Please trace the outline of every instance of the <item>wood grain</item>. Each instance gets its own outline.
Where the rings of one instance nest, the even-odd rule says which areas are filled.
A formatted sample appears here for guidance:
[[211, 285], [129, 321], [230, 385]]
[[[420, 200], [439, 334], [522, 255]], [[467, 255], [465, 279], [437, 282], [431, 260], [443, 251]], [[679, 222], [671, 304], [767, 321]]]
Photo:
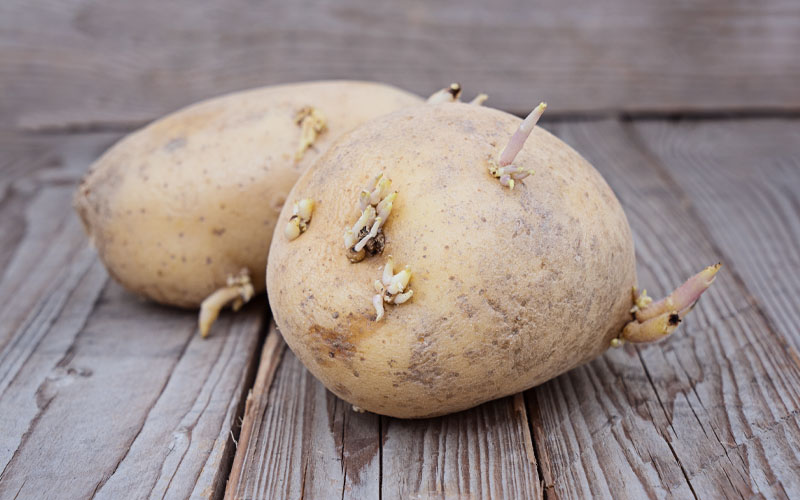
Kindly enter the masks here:
[[530, 440], [526, 440], [527, 421], [524, 407], [515, 407], [511, 397], [447, 417], [415, 421], [406, 421], [353, 411], [350, 405], [331, 394], [303, 367], [291, 351], [286, 350], [269, 393], [254, 391], [253, 430], [246, 448], [240, 471], [229, 486], [228, 498], [372, 498], [539, 498], [541, 493], [536, 473], [536, 466], [529, 456]]
[[491, 3], [468, 1], [377, 3], [364, 0], [305, 0], [293, 2], [234, 0], [222, 3], [205, 0], [113, 2], [11, 0], [0, 3], [0, 95], [14, 97], [0, 100], [0, 121], [29, 129], [131, 127], [206, 97], [254, 86], [314, 79], [345, 78], [385, 81], [424, 95], [453, 81], [461, 81], [470, 95], [487, 91], [492, 106], [523, 113], [544, 98], [551, 104], [549, 115], [578, 112], [768, 110], [800, 109], [800, 57], [800, 4], [790, 0], [767, 0], [756, 4], [710, 0], [683, 2], [616, 0], [600, 3], [503, 0]]
[[[800, 365], [778, 330], [772, 328], [759, 303], [752, 300], [735, 262], [730, 262], [671, 341], [639, 348], [627, 346], [527, 393], [547, 492], [560, 496], [668, 497], [790, 497], [800, 495], [800, 481], [796, 472], [800, 466]], [[662, 295], [694, 271], [719, 259], [719, 246], [680, 187], [623, 123], [604, 121], [560, 125], [557, 132], [596, 165], [620, 197], [635, 233], [639, 266], [639, 283], [656, 296]], [[741, 227], [740, 235], [747, 239], [746, 228]]]
[[792, 346], [795, 351], [800, 351], [800, 308], [797, 301], [800, 296], [800, 119], [755, 120], [680, 122], [636, 122], [633, 128], [669, 173], [671, 180], [681, 188], [696, 215], [717, 244], [722, 257], [733, 265], [753, 298], [751, 302], [765, 313], [770, 323]]
[[109, 498], [158, 496], [163, 498], [210, 497], [220, 494], [234, 448], [231, 435], [251, 372], [266, 307], [263, 299], [256, 301], [234, 319], [228, 314], [219, 322], [213, 337], [204, 342], [196, 333], [196, 314], [159, 307], [136, 298], [109, 281], [106, 271], [88, 248], [79, 221], [68, 206], [75, 183], [92, 158], [109, 143], [109, 135], [13, 139], [11, 168], [3, 170], [3, 213], [16, 213], [9, 226], [19, 238], [1, 240], [6, 262], [0, 281], [0, 432], [0, 498]]
[[253, 431], [248, 442], [241, 468], [242, 474], [228, 491], [228, 497], [239, 499], [262, 498], [366, 498], [377, 497], [380, 483], [379, 420], [376, 415], [354, 413], [351, 407], [331, 394], [306, 370], [288, 348], [283, 355], [271, 390], [253, 394], [259, 411], [254, 413]]
[[252, 387], [248, 392], [244, 412], [242, 416], [242, 424], [235, 454], [225, 491], [225, 500], [234, 499], [245, 471], [244, 464], [251, 447], [251, 443], [255, 441], [254, 435], [259, 429], [259, 425], [265, 409], [266, 398], [260, 396], [267, 394], [271, 388], [274, 377], [283, 355], [286, 346], [276, 328], [274, 322], [270, 322], [268, 335], [261, 352], [256, 378]]
[[466, 411], [438, 418], [414, 421], [383, 418], [383, 493], [386, 498], [430, 499], [437, 498], [542, 498], [542, 493], [535, 462], [529, 459], [528, 422], [524, 408], [515, 407], [513, 397], [506, 397]]

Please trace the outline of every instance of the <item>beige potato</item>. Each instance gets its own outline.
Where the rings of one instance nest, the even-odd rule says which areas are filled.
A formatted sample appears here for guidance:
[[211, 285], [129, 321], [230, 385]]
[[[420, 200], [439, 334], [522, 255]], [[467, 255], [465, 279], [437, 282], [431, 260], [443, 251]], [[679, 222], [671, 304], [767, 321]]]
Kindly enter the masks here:
[[193, 309], [232, 278], [232, 292], [244, 289], [238, 274], [245, 269], [253, 285], [240, 299], [264, 289], [264, 273], [269, 245], [278, 215], [295, 180], [339, 135], [374, 117], [423, 101], [419, 97], [387, 85], [365, 82], [329, 81], [268, 87], [231, 94], [195, 104], [159, 120], [121, 140], [93, 164], [75, 195], [74, 205], [110, 274], [131, 291], [165, 304]]
[[[345, 135], [298, 180], [281, 215], [281, 225], [291, 214], [287, 207], [300, 199], [313, 198], [316, 208], [309, 229], [294, 240], [276, 236], [271, 245], [267, 274], [268, 295], [277, 325], [287, 342], [305, 366], [335, 394], [358, 407], [381, 414], [407, 418], [429, 417], [457, 411], [535, 386], [601, 354], [629, 328], [648, 334], [637, 340], [653, 340], [653, 334], [631, 317], [636, 279], [634, 248], [630, 228], [617, 198], [596, 170], [574, 150], [541, 128], [535, 128], [513, 165], [536, 171], [510, 189], [490, 172], [521, 120], [501, 111], [464, 104], [438, 104], [405, 109], [370, 122]], [[359, 202], [361, 190], [371, 191], [380, 171], [392, 184], [374, 199], [390, 199], [392, 206], [382, 228], [382, 251], [358, 253], [353, 236], [343, 236], [372, 201]], [[390, 255], [395, 268], [382, 277]], [[401, 275], [406, 264], [410, 267], [410, 281]], [[386, 214], [386, 206], [376, 205], [375, 214]]]

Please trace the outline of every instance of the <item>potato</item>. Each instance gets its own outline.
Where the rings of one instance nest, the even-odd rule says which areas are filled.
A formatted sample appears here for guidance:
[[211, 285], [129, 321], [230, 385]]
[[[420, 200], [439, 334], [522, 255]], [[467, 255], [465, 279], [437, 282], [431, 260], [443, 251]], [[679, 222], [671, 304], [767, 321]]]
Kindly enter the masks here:
[[264, 271], [275, 222], [288, 193], [298, 176], [342, 133], [376, 116], [423, 101], [416, 96], [390, 86], [367, 82], [331, 81], [268, 87], [231, 94], [195, 104], [159, 120], [119, 141], [92, 166], [76, 193], [74, 204], [89, 236], [111, 275], [129, 290], [161, 303], [194, 309], [217, 290], [221, 291], [206, 304], [210, 313], [201, 320], [206, 331], [222, 304], [233, 300], [236, 307], [264, 288]]
[[[459, 103], [412, 107], [372, 121], [343, 136], [296, 182], [278, 225], [289, 219], [291, 204], [303, 199], [312, 199], [316, 207], [306, 231], [293, 240], [280, 236], [273, 237], [267, 273], [268, 296], [274, 317], [285, 340], [305, 366], [335, 394], [359, 408], [395, 417], [420, 418], [450, 413], [535, 386], [597, 356], [622, 339], [650, 341], [675, 329], [669, 315], [656, 314], [651, 322], [632, 320], [631, 310], [637, 298], [643, 311], [655, 311], [665, 305], [647, 304], [646, 295], [631, 293], [636, 281], [634, 247], [628, 222], [613, 192], [594, 168], [569, 146], [540, 128], [533, 128], [543, 105], [525, 122], [501, 111]], [[686, 290], [668, 305], [678, 307], [677, 314], [686, 314]]]

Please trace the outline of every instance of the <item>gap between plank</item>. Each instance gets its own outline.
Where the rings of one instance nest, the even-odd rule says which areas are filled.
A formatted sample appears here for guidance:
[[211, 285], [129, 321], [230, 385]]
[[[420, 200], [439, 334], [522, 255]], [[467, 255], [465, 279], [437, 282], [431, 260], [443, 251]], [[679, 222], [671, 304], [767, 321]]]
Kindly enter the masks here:
[[[286, 346], [270, 318], [265, 324], [267, 329], [266, 339], [261, 350], [261, 355], [257, 357], [257, 370], [254, 382], [246, 386], [247, 395], [244, 401], [244, 410], [240, 415], [242, 422], [234, 457], [227, 472], [228, 479], [224, 492], [225, 500], [234, 499], [244, 465], [248, 447], [253, 431], [256, 415], [264, 408], [259, 404], [262, 396], [267, 396], [272, 384], [277, 368], [282, 360]], [[222, 496], [218, 491], [217, 498]]]

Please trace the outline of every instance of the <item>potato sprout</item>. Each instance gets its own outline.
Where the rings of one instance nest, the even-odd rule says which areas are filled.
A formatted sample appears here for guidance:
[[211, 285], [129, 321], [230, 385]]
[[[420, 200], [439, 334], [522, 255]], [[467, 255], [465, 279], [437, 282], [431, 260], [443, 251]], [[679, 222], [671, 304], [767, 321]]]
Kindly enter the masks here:
[[391, 212], [393, 203], [397, 196], [397, 192], [390, 192], [391, 180], [380, 171], [372, 180], [365, 190], [360, 191], [357, 208], [361, 211], [361, 215], [352, 228], [345, 230], [344, 238], [345, 246], [348, 252], [348, 258], [354, 263], [363, 260], [366, 255], [374, 255], [382, 253], [385, 241], [382, 229]]
[[305, 151], [313, 145], [319, 135], [327, 129], [327, 119], [324, 114], [317, 109], [310, 106], [305, 106], [298, 111], [295, 118], [297, 125], [301, 127], [301, 136], [300, 143], [295, 154], [295, 162], [299, 161], [303, 158]]
[[222, 308], [230, 304], [233, 310], [237, 311], [254, 296], [255, 292], [250, 279], [249, 273], [247, 269], [242, 269], [238, 275], [228, 275], [226, 286], [217, 290], [209, 296], [202, 302], [199, 317], [199, 327], [202, 337], [206, 337], [212, 325], [219, 315]]
[[674, 331], [683, 319], [692, 309], [701, 296], [711, 285], [722, 264], [718, 264], [706, 268], [689, 279], [665, 298], [657, 302], [653, 302], [644, 289], [640, 295], [633, 287], [633, 300], [634, 304], [631, 311], [635, 318], [625, 326], [620, 337], [613, 339], [611, 345], [616, 347], [627, 341], [637, 343], [658, 341], [662, 339]]
[[513, 189], [515, 185], [515, 181], [521, 180], [528, 176], [534, 174], [532, 169], [524, 170], [513, 165], [512, 163], [521, 149], [548, 105], [542, 101], [525, 119], [520, 125], [501, 154], [498, 163], [491, 159], [489, 162], [489, 171], [491, 175], [499, 179], [501, 185]]
[[384, 315], [384, 310], [383, 303], [400, 304], [407, 302], [413, 295], [413, 290], [405, 290], [412, 276], [411, 268], [408, 265], [395, 275], [393, 257], [389, 255], [383, 271], [382, 279], [374, 281], [374, 287], [377, 293], [373, 298], [373, 305], [376, 310], [376, 315], [375, 322], [380, 321]]
[[312, 214], [314, 207], [314, 202], [311, 198], [306, 198], [295, 203], [293, 209], [293, 214], [290, 218], [285, 228], [284, 233], [289, 240], [293, 240], [306, 231], [311, 220]]
[[462, 90], [460, 83], [452, 83], [451, 85], [438, 91], [430, 96], [427, 101], [428, 104], [436, 104], [448, 102], [455, 102], [459, 101]]

